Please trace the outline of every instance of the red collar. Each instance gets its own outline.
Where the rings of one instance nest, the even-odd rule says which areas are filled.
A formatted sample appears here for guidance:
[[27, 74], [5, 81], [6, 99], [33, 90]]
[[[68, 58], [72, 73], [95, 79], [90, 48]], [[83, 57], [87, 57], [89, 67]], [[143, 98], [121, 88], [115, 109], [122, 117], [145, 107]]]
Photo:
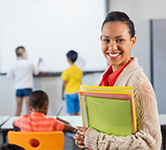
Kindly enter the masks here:
[[121, 73], [126, 66], [135, 59], [133, 58], [131, 58], [128, 62], [116, 70], [117, 71], [112, 72], [112, 66], [110, 66], [104, 74], [101, 82], [100, 86], [113, 86]]

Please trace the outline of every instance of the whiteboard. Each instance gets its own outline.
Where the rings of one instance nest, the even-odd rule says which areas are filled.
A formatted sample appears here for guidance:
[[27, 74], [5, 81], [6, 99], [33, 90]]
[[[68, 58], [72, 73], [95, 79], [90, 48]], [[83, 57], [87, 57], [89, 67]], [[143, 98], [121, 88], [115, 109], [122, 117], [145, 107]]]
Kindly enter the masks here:
[[66, 54], [69, 50], [74, 50], [78, 52], [78, 59], [76, 63], [83, 71], [101, 71], [106, 68], [107, 64], [103, 55], [101, 51], [100, 39], [101, 31], [101, 26], [104, 19], [106, 15], [106, 0], [0, 0], [0, 73], [6, 73], [15, 60], [16, 62], [15, 49], [18, 46], [25, 46], [28, 54], [28, 60], [36, 64], [40, 56], [43, 60], [40, 66], [40, 70], [44, 72], [61, 72], [68, 68], [69, 64], [67, 63]]

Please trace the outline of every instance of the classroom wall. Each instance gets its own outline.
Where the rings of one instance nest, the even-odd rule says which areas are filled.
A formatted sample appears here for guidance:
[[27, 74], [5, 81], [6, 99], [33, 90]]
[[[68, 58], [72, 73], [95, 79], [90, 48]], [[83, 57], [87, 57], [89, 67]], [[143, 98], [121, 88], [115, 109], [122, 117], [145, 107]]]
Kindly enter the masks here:
[[[165, 7], [166, 5], [166, 1], [164, 0], [108, 0], [109, 7], [109, 11], [115, 10], [119, 10], [127, 12], [134, 22], [136, 26], [137, 43], [136, 44], [132, 51], [132, 55], [138, 57], [140, 65], [142, 66], [145, 72], [149, 79], [150, 79], [150, 24], [149, 20], [152, 19], [161, 19], [166, 18], [166, 11]], [[35, 89], [41, 89], [45, 90], [48, 94], [50, 98], [50, 105], [48, 114], [51, 115], [55, 115], [57, 112], [59, 107], [63, 105], [64, 107], [63, 112], [62, 110], [62, 115], [66, 115], [66, 112], [65, 101], [61, 101], [61, 90], [62, 80], [60, 80], [60, 77], [36, 77], [34, 80]], [[0, 84], [1, 82], [0, 91], [0, 115], [14, 115], [15, 111], [15, 105], [16, 107], [15, 99], [14, 80], [9, 80], [4, 76], [0, 76]], [[83, 78], [82, 83], [85, 84], [89, 85], [93, 85], [100, 74], [101, 73], [92, 73], [94, 74], [85, 75]], [[24, 103], [23, 114], [26, 112], [25, 109], [25, 105]]]
[[[54, 77], [56, 76], [53, 77], [35, 77], [34, 80], [34, 90], [42, 90], [46, 91], [49, 96], [49, 108], [48, 115], [56, 115], [56, 112], [57, 114], [59, 108], [62, 106], [64, 107], [61, 113], [61, 115], [68, 115], [66, 112], [66, 102], [61, 100], [61, 95], [62, 81], [60, 77]], [[5, 76], [0, 76], [0, 100], [0, 115], [13, 115], [15, 114], [16, 106], [15, 92], [14, 85], [14, 79], [7, 79], [7, 77]], [[100, 75], [102, 73], [93, 73], [85, 75], [84, 75], [82, 79], [82, 84], [91, 85], [95, 85], [95, 83], [97, 79]], [[25, 100], [23, 104], [23, 109], [22, 114], [26, 114]]]

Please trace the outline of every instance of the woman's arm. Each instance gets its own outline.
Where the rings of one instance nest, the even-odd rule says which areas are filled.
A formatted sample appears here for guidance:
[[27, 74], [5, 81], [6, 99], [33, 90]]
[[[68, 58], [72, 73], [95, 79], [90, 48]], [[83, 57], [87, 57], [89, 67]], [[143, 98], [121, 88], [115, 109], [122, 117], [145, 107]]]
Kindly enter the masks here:
[[76, 139], [76, 144], [82, 148], [85, 147], [96, 150], [98, 149], [103, 150], [114, 150], [112, 149], [121, 150], [160, 150], [161, 144], [161, 135], [160, 126], [158, 118], [158, 114], [156, 100], [155, 95], [151, 87], [147, 86], [142, 86], [136, 91], [136, 95], [135, 99], [136, 105], [137, 121], [138, 131], [135, 135], [131, 135], [124, 137], [120, 137], [112, 135], [108, 135], [98, 132], [94, 129], [90, 128], [86, 130], [83, 128], [78, 129], [80, 133], [75, 135], [73, 139]]

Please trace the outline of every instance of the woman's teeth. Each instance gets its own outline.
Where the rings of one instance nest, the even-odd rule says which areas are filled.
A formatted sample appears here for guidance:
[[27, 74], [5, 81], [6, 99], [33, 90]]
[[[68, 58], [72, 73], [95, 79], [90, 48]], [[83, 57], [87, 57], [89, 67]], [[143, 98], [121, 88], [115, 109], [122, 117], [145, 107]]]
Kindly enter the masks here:
[[115, 57], [119, 55], [119, 53], [113, 54], [108, 53], [111, 57]]

